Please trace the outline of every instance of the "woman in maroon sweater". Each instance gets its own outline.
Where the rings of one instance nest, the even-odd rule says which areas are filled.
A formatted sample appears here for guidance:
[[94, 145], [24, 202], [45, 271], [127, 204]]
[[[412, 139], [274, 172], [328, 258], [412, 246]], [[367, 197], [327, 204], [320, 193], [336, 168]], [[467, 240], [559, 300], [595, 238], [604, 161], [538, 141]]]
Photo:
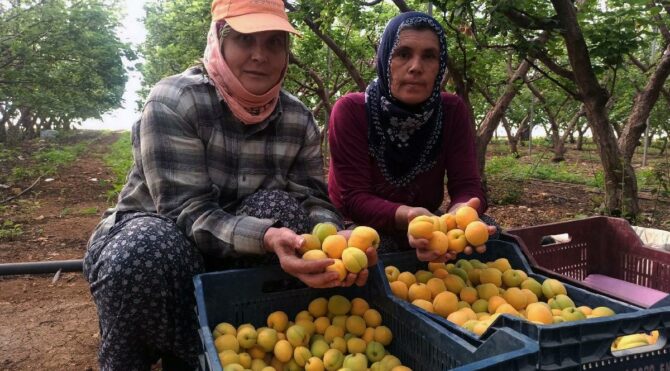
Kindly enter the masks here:
[[[329, 124], [329, 141], [331, 156], [328, 184], [331, 201], [345, 216], [357, 224], [371, 226], [382, 233], [382, 250], [394, 250], [410, 246], [417, 249], [417, 256], [424, 261], [443, 261], [454, 257], [450, 255], [440, 256], [428, 249], [428, 241], [407, 236], [407, 226], [410, 220], [419, 215], [429, 215], [440, 207], [443, 201], [445, 174], [450, 200], [449, 213], [466, 204], [472, 206], [482, 215], [488, 206], [477, 169], [473, 130], [468, 109], [458, 96], [439, 92], [446, 70], [447, 51], [443, 28], [431, 16], [417, 12], [408, 12], [393, 18], [386, 27], [379, 46], [377, 58], [377, 78], [367, 88], [365, 93], [350, 93], [338, 100], [332, 111]], [[489, 233], [495, 233], [496, 227], [489, 227]]]

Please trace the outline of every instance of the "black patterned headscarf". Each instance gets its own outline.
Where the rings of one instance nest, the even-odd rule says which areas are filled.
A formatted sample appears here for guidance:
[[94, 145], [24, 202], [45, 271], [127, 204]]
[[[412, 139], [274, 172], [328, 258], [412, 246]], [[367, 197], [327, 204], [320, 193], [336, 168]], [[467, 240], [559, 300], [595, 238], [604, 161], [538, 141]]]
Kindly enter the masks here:
[[[419, 174], [433, 167], [439, 154], [442, 135], [442, 120], [443, 114], [440, 93], [441, 84], [446, 71], [447, 55], [446, 41], [443, 28], [434, 18], [419, 12], [407, 12], [399, 15], [390, 20], [383, 32], [377, 54], [377, 78], [368, 85], [365, 98], [368, 117], [368, 148], [371, 155], [377, 162], [383, 176], [392, 184], [399, 187], [407, 185]], [[439, 68], [432, 92], [428, 99], [417, 107], [408, 107], [393, 97], [390, 91], [391, 79], [390, 72], [391, 58], [398, 42], [400, 32], [409, 26], [426, 25], [436, 33], [439, 43]]]

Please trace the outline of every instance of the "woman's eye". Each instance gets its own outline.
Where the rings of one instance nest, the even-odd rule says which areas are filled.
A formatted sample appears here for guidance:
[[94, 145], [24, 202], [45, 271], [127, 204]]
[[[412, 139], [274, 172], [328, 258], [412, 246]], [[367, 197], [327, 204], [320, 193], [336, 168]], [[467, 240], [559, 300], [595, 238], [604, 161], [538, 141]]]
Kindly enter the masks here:
[[240, 34], [238, 38], [239, 41], [244, 43], [248, 43], [252, 42], [253, 38], [251, 35], [241, 34]]
[[405, 51], [399, 51], [394, 54], [394, 57], [402, 59], [406, 59], [410, 57], [410, 53], [409, 53]]
[[282, 38], [279, 37], [275, 37], [269, 40], [271, 41], [269, 42], [270, 46], [278, 48], [283, 46], [283, 42]]

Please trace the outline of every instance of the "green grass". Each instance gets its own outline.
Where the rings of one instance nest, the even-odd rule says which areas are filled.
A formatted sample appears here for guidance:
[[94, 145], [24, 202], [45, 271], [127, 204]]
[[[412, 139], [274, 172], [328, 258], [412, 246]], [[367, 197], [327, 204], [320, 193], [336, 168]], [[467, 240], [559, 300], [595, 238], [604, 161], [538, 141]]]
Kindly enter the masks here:
[[8, 240], [10, 241], [15, 239], [22, 235], [23, 231], [20, 224], [17, 224], [10, 220], [5, 220], [0, 226], [0, 240]]
[[533, 164], [524, 163], [520, 161], [512, 156], [495, 156], [488, 160], [486, 164], [486, 174], [493, 179], [518, 180], [536, 179], [587, 185], [597, 187], [602, 187], [603, 182], [602, 171], [596, 172], [595, 176], [589, 178], [580, 172], [578, 166], [563, 162], [558, 163], [544, 162], [540, 154], [539, 157], [533, 159]]
[[106, 165], [110, 167], [115, 175], [115, 180], [110, 191], [107, 193], [108, 199], [112, 199], [116, 197], [121, 190], [126, 181], [127, 175], [133, 163], [132, 148], [130, 133], [127, 132], [122, 134], [120, 138], [111, 146], [109, 154], [104, 159]]
[[84, 141], [73, 145], [41, 149], [32, 158], [36, 163], [26, 166], [17, 166], [11, 169], [9, 180], [12, 182], [18, 182], [23, 180], [32, 179], [41, 176], [46, 176], [56, 174], [59, 167], [71, 163], [88, 148], [90, 141]]
[[86, 215], [96, 215], [100, 212], [99, 211], [98, 207], [85, 207], [87, 208], [82, 208], [80, 211], [81, 214]]

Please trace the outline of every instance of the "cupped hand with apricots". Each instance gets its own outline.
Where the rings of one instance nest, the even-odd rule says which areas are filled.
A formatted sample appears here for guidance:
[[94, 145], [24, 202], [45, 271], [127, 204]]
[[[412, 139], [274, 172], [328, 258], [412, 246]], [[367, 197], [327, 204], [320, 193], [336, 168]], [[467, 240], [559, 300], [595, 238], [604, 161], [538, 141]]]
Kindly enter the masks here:
[[472, 198], [465, 203], [457, 204], [452, 206], [448, 213], [453, 215], [458, 229], [462, 229], [468, 244], [463, 251], [467, 254], [471, 254], [473, 246], [478, 253], [482, 253], [486, 251], [485, 243], [490, 236], [494, 235], [497, 231], [495, 226], [487, 225], [479, 219], [477, 211], [481, 204], [480, 198]]
[[336, 273], [325, 270], [329, 265], [333, 264], [333, 260], [326, 257], [323, 259], [313, 260], [301, 259], [298, 253], [304, 246], [306, 242], [305, 238], [296, 234], [295, 232], [287, 228], [277, 228], [271, 227], [266, 232], [263, 240], [265, 249], [269, 252], [274, 252], [278, 258], [282, 269], [289, 274], [299, 279], [308, 286], [316, 288], [325, 288], [341, 286], [342, 282]]
[[480, 204], [480, 199], [472, 198], [468, 202], [455, 205], [449, 212], [440, 216], [431, 215], [419, 215], [411, 219], [408, 226], [408, 238], [410, 245], [416, 249], [418, 260], [425, 261], [443, 262], [456, 258], [457, 254], [463, 252], [470, 255], [474, 249], [481, 254], [486, 250], [485, 243], [491, 235], [496, 232], [496, 227], [488, 226], [480, 220], [476, 210]]
[[313, 232], [301, 235], [303, 242], [298, 251], [302, 256], [302, 260], [308, 261], [325, 262], [325, 272], [335, 278], [335, 283], [330, 282], [328, 287], [339, 286], [350, 286], [354, 284], [362, 287], [366, 282], [369, 274], [368, 267], [377, 264], [377, 249], [380, 240], [377, 232], [372, 228], [364, 226], [359, 226], [350, 231], [339, 231], [328, 223], [319, 223], [314, 227]]

